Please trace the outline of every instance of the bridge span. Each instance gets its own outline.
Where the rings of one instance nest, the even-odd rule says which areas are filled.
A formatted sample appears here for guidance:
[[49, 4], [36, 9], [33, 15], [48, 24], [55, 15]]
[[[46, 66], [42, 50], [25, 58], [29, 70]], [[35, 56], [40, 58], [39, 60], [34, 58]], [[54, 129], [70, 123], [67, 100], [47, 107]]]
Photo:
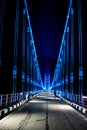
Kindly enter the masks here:
[[55, 97], [53, 92], [48, 91], [46, 92], [42, 92], [40, 93], [35, 97], [31, 100], [20, 107], [19, 107], [13, 112], [6, 116], [0, 120], [0, 130], [79, 130], [87, 130], [87, 118], [83, 115], [73, 108], [68, 104], [60, 98], [59, 97]]

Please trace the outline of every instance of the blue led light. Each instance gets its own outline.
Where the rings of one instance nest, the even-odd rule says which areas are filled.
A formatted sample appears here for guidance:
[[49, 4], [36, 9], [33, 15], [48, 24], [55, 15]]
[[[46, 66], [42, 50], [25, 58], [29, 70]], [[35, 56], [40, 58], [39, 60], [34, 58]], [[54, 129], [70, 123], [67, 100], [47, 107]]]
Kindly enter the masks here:
[[27, 83], [29, 83], [29, 75], [27, 75]]
[[61, 63], [61, 59], [60, 57], [60, 61]]
[[81, 66], [79, 69], [79, 77], [83, 77], [83, 68]]
[[67, 32], [69, 32], [69, 27], [67, 27]]
[[69, 18], [69, 15], [67, 15], [67, 18]]
[[18, 66], [14, 65], [13, 70], [13, 76], [16, 76], [17, 74], [17, 67]]
[[27, 17], [28, 20], [30, 20], [29, 15]]
[[17, 74], [17, 70], [13, 70], [13, 75], [16, 76]]
[[32, 33], [32, 29], [30, 27], [30, 33]]
[[22, 72], [22, 79], [24, 82], [25, 78], [25, 74], [26, 73]]
[[66, 29], [64, 29], [64, 33], [66, 33]]
[[79, 76], [82, 77], [83, 77], [83, 71], [81, 69], [79, 72]]
[[70, 76], [70, 81], [73, 81], [73, 76]]

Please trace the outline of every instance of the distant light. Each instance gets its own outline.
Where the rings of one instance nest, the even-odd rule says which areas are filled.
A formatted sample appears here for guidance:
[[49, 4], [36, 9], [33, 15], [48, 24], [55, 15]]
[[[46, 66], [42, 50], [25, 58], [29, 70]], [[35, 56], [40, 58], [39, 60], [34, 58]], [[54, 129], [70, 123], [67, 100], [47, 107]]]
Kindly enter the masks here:
[[20, 93], [20, 95], [23, 95], [23, 93]]
[[29, 15], [27, 17], [29, 20]]
[[17, 74], [17, 66], [15, 64], [13, 67], [13, 77], [16, 78]]
[[51, 88], [53, 87], [49, 87], [49, 90], [53, 89]]
[[43, 86], [43, 90], [46, 90], [45, 86], [44, 88]]
[[82, 96], [82, 98], [87, 99], [87, 96]]

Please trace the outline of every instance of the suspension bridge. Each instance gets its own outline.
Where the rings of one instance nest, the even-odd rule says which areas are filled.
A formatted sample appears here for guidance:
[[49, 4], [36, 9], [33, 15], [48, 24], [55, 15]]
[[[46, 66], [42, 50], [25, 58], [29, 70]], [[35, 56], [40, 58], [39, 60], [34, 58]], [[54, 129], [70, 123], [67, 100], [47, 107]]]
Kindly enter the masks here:
[[[7, 0], [2, 0], [0, 6], [0, 130], [13, 130], [11, 129], [20, 130], [28, 130], [26, 129], [35, 130], [41, 129], [50, 130], [67, 130], [65, 129], [74, 130], [78, 129], [82, 130], [86, 130], [87, 128], [87, 81], [86, 83], [87, 77], [87, 68], [86, 61], [87, 63], [86, 49], [87, 45], [86, 44], [87, 39], [85, 34], [86, 28], [86, 23], [84, 17], [84, 12], [86, 11], [86, 7], [87, 3], [80, 0], [74, 1], [75, 0], [70, 0], [66, 18], [64, 29], [61, 41], [59, 50], [55, 69], [52, 81], [51, 83], [50, 74], [44, 74], [44, 81], [42, 78], [35, 45], [31, 23], [28, 5], [27, 0], [23, 0], [21, 1], [17, 0], [13, 1], [10, 1], [11, 5], [11, 9], [9, 12], [9, 4]], [[55, 98], [54, 91], [56, 91], [56, 96]], [[84, 3], [86, 5], [83, 7]]]

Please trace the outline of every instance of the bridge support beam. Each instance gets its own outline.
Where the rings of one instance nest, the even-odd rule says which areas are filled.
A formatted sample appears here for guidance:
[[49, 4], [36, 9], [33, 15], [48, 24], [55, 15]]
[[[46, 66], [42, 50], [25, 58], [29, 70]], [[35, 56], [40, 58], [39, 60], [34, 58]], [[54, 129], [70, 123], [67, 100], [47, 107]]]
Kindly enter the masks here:
[[15, 28], [14, 41], [14, 59], [13, 72], [13, 90], [12, 88], [13, 93], [16, 93], [17, 81], [17, 53], [18, 39], [18, 30], [19, 16], [19, 0], [16, 0], [16, 13], [15, 24]]
[[24, 8], [23, 11], [23, 24], [22, 37], [22, 92], [26, 91], [25, 90], [25, 49], [26, 39], [25, 34], [26, 36], [26, 29], [27, 31], [26, 26], [26, 16], [27, 18], [26, 13], [26, 8]]
[[74, 10], [75, 9], [71, 8], [71, 49], [70, 47], [71, 52], [71, 56], [70, 61], [71, 59], [70, 64], [70, 92], [72, 96], [73, 94], [73, 90], [74, 76]]
[[83, 101], [80, 100], [82, 100], [83, 92], [83, 71], [82, 58], [82, 23], [81, 10], [81, 0], [78, 0], [78, 32], [79, 36], [78, 34], [79, 38], [78, 36], [79, 40], [78, 38], [79, 44], [79, 103]]

